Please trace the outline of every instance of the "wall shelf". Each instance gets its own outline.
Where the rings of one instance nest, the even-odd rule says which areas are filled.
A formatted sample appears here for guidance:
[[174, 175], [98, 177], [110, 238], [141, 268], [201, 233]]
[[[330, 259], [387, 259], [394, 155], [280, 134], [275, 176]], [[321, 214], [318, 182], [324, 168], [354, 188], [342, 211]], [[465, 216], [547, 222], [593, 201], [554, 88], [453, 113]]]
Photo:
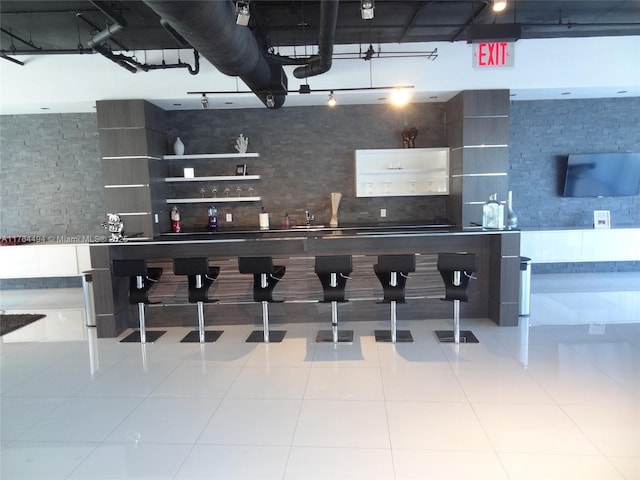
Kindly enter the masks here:
[[261, 157], [259, 153], [254, 152], [252, 153], [239, 153], [205, 154], [196, 154], [174, 155], [164, 155], [162, 159], [169, 160], [184, 160], [207, 159], [229, 159], [252, 158], [256, 158]]
[[449, 147], [440, 148], [381, 149], [361, 150], [355, 150], [356, 197], [415, 196], [438, 195], [449, 195]]
[[166, 199], [166, 204], [180, 204], [203, 203], [221, 203], [244, 202], [256, 202], [261, 201], [261, 197], [257, 196], [258, 197], [223, 197], [191, 198], [184, 198]]
[[260, 175], [237, 175], [233, 176], [206, 176], [189, 178], [181, 177], [169, 177], [165, 178], [165, 182], [171, 183], [174, 182], [191, 182], [214, 181], [241, 181], [260, 180]]

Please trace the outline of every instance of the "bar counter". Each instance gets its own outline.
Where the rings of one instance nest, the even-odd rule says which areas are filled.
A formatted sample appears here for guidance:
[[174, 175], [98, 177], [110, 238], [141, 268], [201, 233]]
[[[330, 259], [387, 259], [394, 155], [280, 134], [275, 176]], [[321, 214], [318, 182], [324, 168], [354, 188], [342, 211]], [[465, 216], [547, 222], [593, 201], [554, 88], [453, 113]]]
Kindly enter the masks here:
[[471, 286], [471, 301], [461, 307], [461, 318], [489, 318], [500, 326], [516, 326], [518, 321], [519, 256], [520, 232], [516, 230], [484, 230], [480, 228], [459, 229], [444, 225], [422, 225], [344, 226], [333, 228], [312, 225], [300, 228], [261, 230], [248, 229], [226, 230], [218, 232], [190, 232], [160, 235], [156, 239], [91, 245], [91, 260], [94, 273], [94, 290], [98, 335], [102, 337], [116, 336], [129, 327], [136, 328], [138, 311], [127, 304], [127, 279], [112, 277], [110, 267], [112, 259], [146, 259], [149, 266], [161, 266], [164, 272], [157, 287], [151, 292], [151, 298], [159, 303], [148, 308], [147, 326], [194, 326], [196, 321], [195, 306], [186, 302], [186, 279], [172, 274], [172, 259], [177, 257], [208, 256], [211, 264], [221, 266], [221, 272], [209, 295], [219, 302], [206, 305], [207, 326], [234, 323], [261, 324], [260, 306], [252, 302], [252, 278], [238, 273], [237, 256], [266, 255], [273, 256], [274, 262], [287, 267], [285, 276], [274, 291], [274, 295], [285, 303], [274, 304], [271, 313], [272, 323], [287, 322], [329, 321], [328, 305], [316, 303], [322, 298], [322, 289], [314, 270], [315, 255], [349, 254], [353, 256], [354, 270], [347, 284], [348, 303], [341, 305], [340, 321], [373, 320], [387, 321], [389, 317], [388, 305], [376, 303], [382, 298], [382, 289], [372, 269], [379, 254], [416, 253], [416, 269], [407, 282], [407, 303], [398, 306], [398, 320], [451, 318], [451, 304], [438, 300], [444, 296], [444, 286], [436, 267], [437, 253], [442, 252], [471, 252], [479, 254], [479, 269]]

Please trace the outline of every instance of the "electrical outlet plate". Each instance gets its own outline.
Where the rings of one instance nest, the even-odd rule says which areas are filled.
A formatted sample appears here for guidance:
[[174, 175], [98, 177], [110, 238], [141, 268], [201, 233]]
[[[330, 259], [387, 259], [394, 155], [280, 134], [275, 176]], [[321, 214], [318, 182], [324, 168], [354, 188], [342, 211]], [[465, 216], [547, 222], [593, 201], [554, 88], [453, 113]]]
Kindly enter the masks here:
[[381, 218], [385, 218], [387, 214], [387, 212], [386, 208], [381, 208], [380, 211], [380, 216]]
[[232, 222], [232, 215], [231, 213], [227, 213], [225, 219], [226, 217], [226, 222]]

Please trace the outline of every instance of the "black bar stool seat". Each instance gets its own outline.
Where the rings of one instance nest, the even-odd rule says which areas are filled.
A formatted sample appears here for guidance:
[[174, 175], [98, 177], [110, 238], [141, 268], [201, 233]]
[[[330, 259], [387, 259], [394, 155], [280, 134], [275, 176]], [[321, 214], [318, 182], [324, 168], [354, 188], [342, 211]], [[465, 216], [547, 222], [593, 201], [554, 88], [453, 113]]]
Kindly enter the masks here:
[[437, 267], [445, 284], [445, 296], [444, 301], [449, 301], [453, 302], [453, 330], [437, 330], [435, 333], [439, 341], [445, 343], [478, 343], [478, 340], [472, 332], [468, 330], [460, 331], [460, 302], [469, 302], [469, 285], [474, 273], [478, 271], [478, 256], [474, 253], [438, 253]]
[[157, 284], [163, 272], [162, 268], [156, 267], [147, 267], [145, 259], [133, 259], [131, 260], [112, 260], [112, 272], [114, 276], [121, 277], [129, 277], [129, 289], [128, 300], [130, 304], [138, 305], [139, 325], [139, 330], [122, 339], [121, 342], [129, 342], [152, 343], [166, 333], [166, 331], [146, 331], [145, 320], [145, 305], [160, 302], [151, 302], [149, 299], [149, 292], [153, 286]]
[[194, 257], [190, 258], [174, 258], [173, 263], [174, 275], [186, 275], [188, 282], [188, 299], [190, 303], [196, 303], [198, 310], [198, 330], [190, 331], [180, 342], [197, 342], [201, 343], [210, 342], [214, 342], [222, 335], [222, 331], [205, 330], [204, 309], [204, 303], [212, 303], [218, 300], [208, 299], [208, 291], [217, 278], [220, 272], [220, 267], [214, 266], [210, 266], [208, 258], [204, 257]]
[[277, 284], [283, 277], [286, 270], [286, 266], [273, 265], [273, 260], [271, 256], [256, 256], [252, 257], [238, 257], [238, 264], [239, 272], [243, 274], [254, 274], [253, 298], [255, 302], [261, 302], [262, 306], [263, 331], [253, 331], [245, 342], [281, 342], [286, 334], [286, 331], [269, 331], [269, 320], [268, 307], [269, 303], [280, 303], [283, 301], [273, 300], [273, 290]]
[[323, 303], [331, 303], [332, 311], [331, 322], [332, 326], [332, 330], [320, 330], [317, 335], [316, 342], [353, 343], [353, 330], [338, 331], [338, 315], [337, 304], [347, 302], [345, 295], [346, 283], [352, 270], [352, 259], [351, 255], [336, 255], [334, 256], [315, 256], [315, 271], [323, 287]]
[[406, 281], [409, 277], [409, 273], [415, 271], [415, 254], [397, 254], [395, 255], [382, 255], [378, 256], [378, 263], [374, 265], [374, 271], [380, 282], [383, 288], [383, 299], [381, 303], [390, 303], [391, 317], [390, 321], [391, 325], [390, 330], [375, 330], [376, 342], [414, 342], [410, 330], [397, 330], [397, 320], [396, 303], [405, 303], [405, 291]]

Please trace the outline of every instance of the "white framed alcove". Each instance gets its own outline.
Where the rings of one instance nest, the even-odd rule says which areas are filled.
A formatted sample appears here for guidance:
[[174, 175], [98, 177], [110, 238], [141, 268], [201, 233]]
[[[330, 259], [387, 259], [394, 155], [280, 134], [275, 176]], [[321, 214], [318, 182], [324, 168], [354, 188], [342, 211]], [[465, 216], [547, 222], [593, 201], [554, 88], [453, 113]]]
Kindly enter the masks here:
[[436, 148], [378, 149], [355, 150], [355, 159], [356, 197], [420, 196], [431, 195], [449, 195], [449, 154], [450, 150], [447, 146]]

